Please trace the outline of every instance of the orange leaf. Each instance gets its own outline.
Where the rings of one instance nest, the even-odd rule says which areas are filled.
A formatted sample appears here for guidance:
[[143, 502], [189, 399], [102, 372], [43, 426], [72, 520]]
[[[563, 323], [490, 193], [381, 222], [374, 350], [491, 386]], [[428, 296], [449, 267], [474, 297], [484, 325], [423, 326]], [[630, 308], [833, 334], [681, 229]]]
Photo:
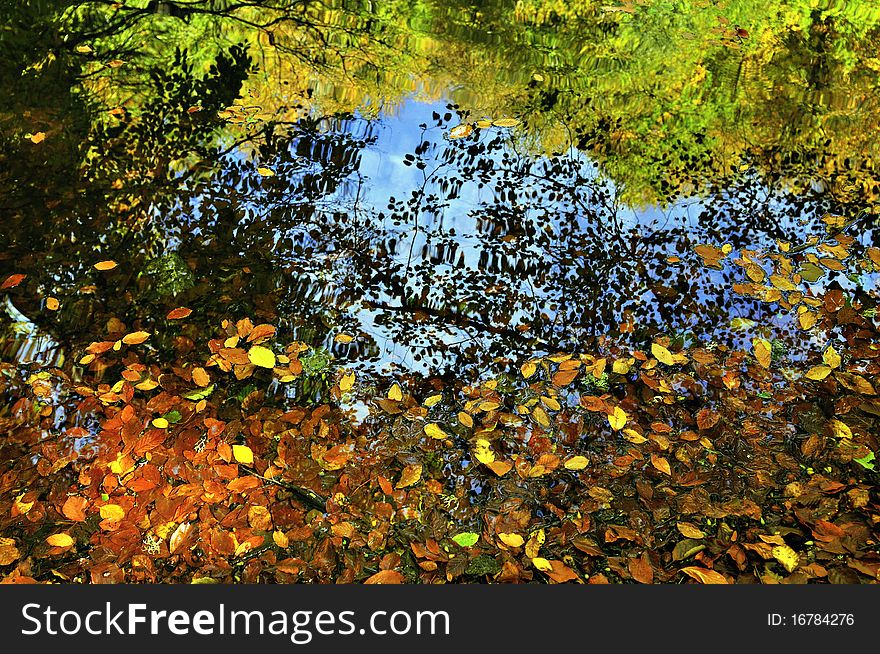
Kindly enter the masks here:
[[273, 325], [267, 324], [261, 324], [254, 327], [247, 337], [247, 342], [252, 342], [264, 340], [275, 334], [276, 329]]
[[26, 274], [13, 274], [8, 276], [5, 280], [0, 286], [0, 290], [3, 290], [14, 287], [21, 283], [27, 276]]
[[662, 472], [666, 474], [671, 476], [671, 470], [669, 462], [665, 458], [653, 453], [651, 455], [651, 462], [653, 467]]
[[509, 462], [505, 461], [498, 461], [496, 460], [484, 465], [486, 465], [493, 472], [500, 477], [503, 476], [513, 468], [513, 464]]
[[206, 387], [210, 384], [211, 380], [209, 374], [201, 367], [195, 367], [192, 372], [192, 379], [198, 386], [202, 387]]
[[402, 574], [394, 570], [381, 570], [364, 581], [363, 584], [404, 584], [404, 578]]
[[107, 260], [96, 263], [94, 266], [95, 269], [101, 271], [108, 271], [116, 268], [118, 264], [112, 260]]
[[167, 314], [166, 318], [170, 320], [181, 319], [188, 317], [192, 312], [192, 310], [186, 307], [179, 307], [172, 310]]
[[142, 331], [138, 331], [127, 334], [122, 338], [122, 342], [129, 345], [135, 345], [140, 344], [147, 340], [150, 336], [149, 332]]
[[63, 515], [69, 519], [78, 522], [85, 521], [86, 517], [84, 510], [88, 503], [87, 498], [76, 496], [72, 496], [67, 498], [62, 508]]
[[703, 584], [729, 584], [729, 581], [722, 575], [716, 571], [705, 568], [694, 566], [681, 568], [681, 571]]

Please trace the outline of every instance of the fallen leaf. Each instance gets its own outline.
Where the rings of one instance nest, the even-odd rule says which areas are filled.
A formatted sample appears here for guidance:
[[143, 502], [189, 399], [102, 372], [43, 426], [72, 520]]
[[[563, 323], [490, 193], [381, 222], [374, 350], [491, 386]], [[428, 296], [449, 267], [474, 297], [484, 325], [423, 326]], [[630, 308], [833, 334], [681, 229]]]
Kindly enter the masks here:
[[367, 578], [363, 583], [366, 584], [403, 584], [405, 579], [400, 572], [393, 570], [382, 570]]
[[574, 471], [581, 470], [587, 467], [589, 461], [586, 457], [578, 455], [570, 458], [564, 462], [564, 468]]
[[434, 423], [428, 423], [424, 428], [425, 434], [432, 438], [437, 439], [443, 439], [448, 436], [438, 424]]
[[152, 335], [148, 332], [142, 331], [137, 331], [125, 335], [121, 340], [124, 343], [128, 345], [135, 345], [140, 344], [144, 342]]
[[716, 571], [705, 568], [693, 566], [683, 568], [680, 570], [694, 579], [704, 584], [729, 584], [729, 581], [722, 575]]
[[100, 507], [99, 512], [102, 519], [113, 521], [121, 521], [125, 516], [125, 512], [123, 508], [116, 504], [107, 504]]
[[116, 268], [118, 264], [112, 260], [105, 260], [94, 264], [94, 269], [101, 271], [108, 271]]
[[628, 416], [625, 411], [618, 406], [616, 406], [608, 417], [608, 421], [612, 429], [617, 430], [621, 430], [627, 424]]
[[462, 532], [452, 537], [452, 539], [455, 543], [464, 548], [471, 547], [477, 543], [479, 539], [479, 534], [472, 532]]
[[510, 547], [520, 547], [525, 543], [524, 539], [521, 535], [514, 533], [498, 533], [497, 535], [499, 539], [506, 545]]
[[274, 368], [276, 361], [276, 356], [270, 349], [257, 345], [253, 345], [248, 351], [248, 358], [251, 363], [256, 366], [269, 369]]
[[187, 317], [192, 314], [192, 310], [186, 307], [179, 307], [170, 311], [166, 316], [167, 319], [172, 320], [182, 319]]
[[248, 446], [242, 445], [232, 445], [233, 458], [240, 463], [247, 465], [253, 464], [254, 460], [254, 456], [252, 451]]
[[406, 488], [415, 484], [420, 480], [423, 467], [421, 464], [414, 464], [405, 466], [396, 487], [398, 489]]
[[789, 545], [776, 545], [771, 551], [773, 557], [790, 573], [799, 565], [799, 556]]
[[50, 536], [45, 540], [50, 546], [65, 548], [71, 547], [74, 543], [74, 539], [67, 533], [58, 533]]
[[16, 273], [8, 276], [0, 286], [0, 290], [3, 290], [15, 287], [23, 281], [27, 276], [26, 274]]
[[772, 346], [770, 342], [765, 339], [759, 338], [754, 338], [752, 341], [754, 352], [754, 354], [760, 365], [767, 369], [770, 369], [772, 354]]
[[675, 362], [671, 353], [666, 347], [653, 343], [651, 347], [652, 355], [660, 362], [666, 365], [674, 365]]

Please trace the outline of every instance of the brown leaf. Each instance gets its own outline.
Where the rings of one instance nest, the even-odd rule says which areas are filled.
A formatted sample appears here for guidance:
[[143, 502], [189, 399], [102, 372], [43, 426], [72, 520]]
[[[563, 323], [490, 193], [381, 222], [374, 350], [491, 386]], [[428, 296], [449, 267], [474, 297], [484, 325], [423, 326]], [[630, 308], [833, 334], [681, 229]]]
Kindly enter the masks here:
[[394, 570], [382, 570], [368, 578], [362, 583], [367, 584], [403, 584], [405, 580], [402, 574]]
[[643, 584], [652, 584], [654, 576], [653, 570], [647, 552], [643, 552], [640, 558], [630, 559], [628, 563], [628, 569], [633, 579]]
[[413, 485], [420, 480], [423, 466], [420, 464], [406, 465], [403, 470], [400, 478], [396, 486], [397, 489], [405, 488]]

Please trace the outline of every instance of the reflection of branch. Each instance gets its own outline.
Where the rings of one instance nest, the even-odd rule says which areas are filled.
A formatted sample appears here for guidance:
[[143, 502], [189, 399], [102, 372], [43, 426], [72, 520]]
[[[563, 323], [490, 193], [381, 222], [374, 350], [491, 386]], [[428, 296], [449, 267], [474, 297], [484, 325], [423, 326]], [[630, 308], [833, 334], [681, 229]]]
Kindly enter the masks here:
[[462, 327], [470, 327], [485, 332], [509, 337], [529, 345], [533, 344], [536, 339], [527, 337], [522, 333], [507, 327], [495, 326], [454, 312], [420, 306], [398, 306], [370, 301], [364, 301], [371, 308], [380, 309], [385, 311], [401, 313], [421, 313], [439, 318]]

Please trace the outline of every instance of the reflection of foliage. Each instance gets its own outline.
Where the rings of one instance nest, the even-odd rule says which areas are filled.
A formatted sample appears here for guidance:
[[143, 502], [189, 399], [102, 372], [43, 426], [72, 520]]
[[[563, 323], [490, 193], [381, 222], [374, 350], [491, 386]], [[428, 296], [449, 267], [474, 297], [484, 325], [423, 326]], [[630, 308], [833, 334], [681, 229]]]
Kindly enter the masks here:
[[149, 293], [157, 297], [175, 296], [194, 286], [194, 280], [192, 272], [180, 256], [176, 253], [169, 253], [151, 260], [143, 269], [142, 274], [148, 276], [151, 280]]

